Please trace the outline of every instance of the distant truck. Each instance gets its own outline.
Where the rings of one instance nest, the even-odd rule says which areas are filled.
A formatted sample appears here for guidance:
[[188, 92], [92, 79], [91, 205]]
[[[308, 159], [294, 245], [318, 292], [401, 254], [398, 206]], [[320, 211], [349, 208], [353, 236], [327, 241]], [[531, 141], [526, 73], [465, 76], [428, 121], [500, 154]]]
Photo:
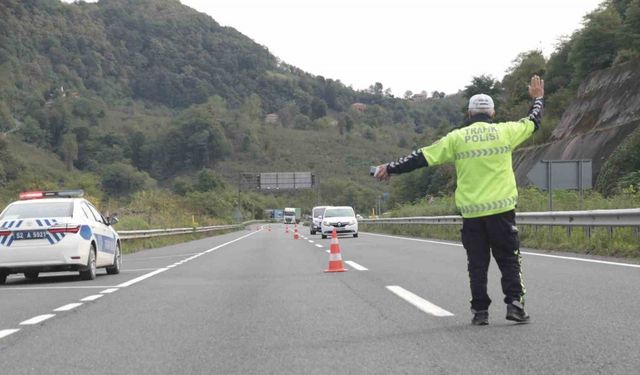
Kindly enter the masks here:
[[284, 209], [284, 223], [292, 224], [295, 223], [299, 223], [301, 218], [301, 208], [294, 208], [288, 207]]

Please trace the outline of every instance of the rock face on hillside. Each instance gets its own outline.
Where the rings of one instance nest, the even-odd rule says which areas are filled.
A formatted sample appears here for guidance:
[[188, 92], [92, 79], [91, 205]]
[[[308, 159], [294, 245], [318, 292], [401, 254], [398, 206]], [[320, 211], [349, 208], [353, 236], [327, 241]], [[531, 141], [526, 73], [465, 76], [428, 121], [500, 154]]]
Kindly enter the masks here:
[[576, 98], [563, 114], [560, 122], [552, 134], [551, 141], [546, 144], [519, 150], [513, 157], [518, 183], [522, 186], [531, 184], [526, 176], [533, 166], [541, 160], [593, 159], [593, 182], [597, 180], [600, 170], [607, 159], [615, 150], [640, 124], [640, 61], [635, 61], [594, 73], [580, 85]]

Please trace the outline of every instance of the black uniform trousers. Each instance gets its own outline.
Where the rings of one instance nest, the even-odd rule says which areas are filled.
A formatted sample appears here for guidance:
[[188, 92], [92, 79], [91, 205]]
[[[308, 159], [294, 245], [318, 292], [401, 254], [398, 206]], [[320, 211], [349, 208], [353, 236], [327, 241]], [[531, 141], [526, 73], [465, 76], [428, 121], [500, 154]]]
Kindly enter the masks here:
[[502, 274], [501, 283], [503, 292], [505, 296], [504, 302], [508, 304], [514, 301], [524, 304], [525, 287], [522, 281], [518, 231], [515, 222], [515, 210], [484, 217], [463, 219], [462, 238], [462, 243], [467, 252], [468, 268], [472, 298], [471, 303], [471, 308], [476, 311], [487, 310], [491, 302], [487, 292], [487, 275], [490, 262], [490, 254], [492, 253]]

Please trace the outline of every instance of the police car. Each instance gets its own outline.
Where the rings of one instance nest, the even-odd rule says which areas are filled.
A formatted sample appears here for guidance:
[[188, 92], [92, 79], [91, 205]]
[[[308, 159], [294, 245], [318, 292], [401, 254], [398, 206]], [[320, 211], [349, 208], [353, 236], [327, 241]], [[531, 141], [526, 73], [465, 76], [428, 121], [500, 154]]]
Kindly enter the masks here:
[[78, 271], [81, 279], [88, 280], [96, 279], [96, 268], [106, 268], [107, 274], [119, 274], [121, 266], [121, 243], [118, 235], [111, 225], [117, 222], [117, 217], [105, 218], [90, 202], [83, 198], [84, 193], [81, 189], [67, 191], [37, 191], [20, 193], [20, 200], [9, 204], [0, 215], [0, 284], [4, 284], [8, 275], [22, 272], [27, 279], [37, 279], [40, 272]]

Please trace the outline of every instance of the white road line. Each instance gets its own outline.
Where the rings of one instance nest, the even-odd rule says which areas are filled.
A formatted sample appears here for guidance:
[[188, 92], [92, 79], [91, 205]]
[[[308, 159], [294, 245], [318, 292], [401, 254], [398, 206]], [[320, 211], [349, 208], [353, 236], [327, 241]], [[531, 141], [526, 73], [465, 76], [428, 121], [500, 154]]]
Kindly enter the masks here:
[[544, 257], [555, 258], [567, 260], [572, 260], [591, 263], [594, 263], [610, 265], [627, 267], [636, 268], [640, 268], [640, 264], [633, 264], [607, 261], [590, 259], [574, 257], [561, 256], [548, 254], [544, 254], [527, 252], [520, 252], [523, 254]]
[[81, 299], [80, 301], [87, 302], [94, 301], [104, 296], [102, 294], [98, 294], [96, 295], [92, 295]]
[[348, 260], [344, 262], [349, 265], [353, 268], [360, 271], [366, 271], [369, 270], [365, 267], [355, 262]]
[[193, 255], [198, 253], [187, 253], [185, 254], [178, 254], [162, 256], [148, 257], [139, 257], [132, 259], [128, 259], [128, 257], [123, 258], [128, 262], [135, 261], [144, 261], [156, 259], [172, 258], [179, 257], [188, 256]]
[[58, 312], [69, 311], [83, 305], [82, 303], [72, 303], [65, 305], [53, 310], [54, 312]]
[[70, 289], [99, 289], [110, 288], [113, 286], [82, 286], [66, 287], [60, 286], [62, 287], [24, 287], [0, 288], [0, 291], [15, 290], [41, 290]]
[[126, 287], [127, 287], [137, 283], [151, 277], [168, 270], [168, 268], [161, 268], [156, 270], [128, 281], [117, 285], [115, 286], [119, 288]]
[[110, 294], [119, 290], [118, 288], [108, 288], [110, 289], [106, 289], [100, 292], [100, 294]]
[[[521, 251], [521, 254], [534, 256], [545, 257], [584, 262], [618, 266], [634, 268], [640, 268], [640, 264], [625, 263], [600, 260], [584, 258], [565, 256], [538, 253], [523, 251]], [[453, 246], [459, 247], [463, 247], [463, 245], [458, 243], [453, 243], [436, 241], [396, 236], [384, 235], [372, 233], [364, 233], [370, 235], [404, 240], [420, 242], [431, 243]]]
[[122, 272], [135, 272], [148, 271], [155, 270], [158, 268], [142, 268], [138, 269], [124, 269], [120, 271]]
[[309, 243], [314, 243], [314, 241], [312, 240], [308, 240]]
[[[146, 279], [166, 271], [170, 269], [169, 267], [164, 267], [166, 268], [161, 268], [128, 281], [120, 284], [116, 285], [117, 288], [128, 287]], [[260, 232], [255, 231], [245, 235], [212, 248], [197, 254], [203, 255], [217, 250], [223, 247], [241, 240]], [[185, 260], [175, 263], [174, 267], [178, 265], [182, 264], [186, 261]]]
[[419, 296], [418, 296], [399, 286], [386, 286], [386, 288], [398, 296], [416, 307], [425, 313], [439, 317], [453, 316], [453, 314], [426, 300]]
[[321, 248], [323, 247], [323, 245], [317, 244], [314, 246]]
[[431, 243], [447, 245], [459, 247], [463, 247], [462, 244], [457, 243], [445, 242], [430, 240], [419, 239], [415, 238], [403, 237], [399, 236], [385, 235], [374, 233], [364, 232], [360, 232], [364, 234], [376, 236], [390, 238], [395, 239], [399, 239], [418, 242]]
[[328, 249], [326, 250], [325, 251], [325, 252], [330, 253], [330, 250]]
[[8, 336], [19, 331], [21, 329], [7, 329], [3, 330], [0, 330], [0, 339]]
[[27, 320], [20, 323], [20, 325], [34, 325], [44, 321], [51, 318], [55, 316], [55, 314], [46, 314], [44, 315], [37, 316], [35, 317]]
[[176, 267], [176, 264], [172, 264], [172, 265], [167, 266], [167, 268], [172, 268]]

